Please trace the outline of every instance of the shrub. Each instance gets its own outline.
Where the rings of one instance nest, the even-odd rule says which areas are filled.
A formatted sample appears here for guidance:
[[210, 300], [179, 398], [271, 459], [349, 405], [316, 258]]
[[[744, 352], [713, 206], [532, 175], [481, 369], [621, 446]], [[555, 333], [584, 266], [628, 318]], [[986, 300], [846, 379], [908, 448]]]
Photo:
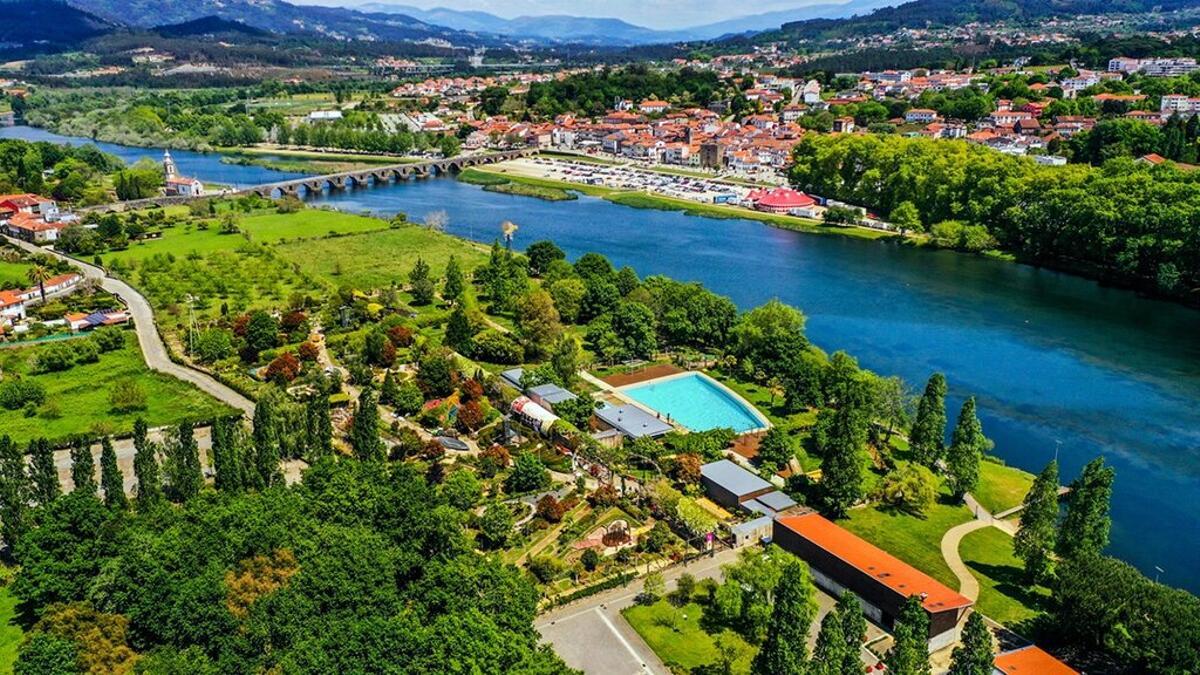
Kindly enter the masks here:
[[423, 405], [425, 400], [424, 396], [420, 388], [413, 381], [408, 381], [398, 387], [392, 404], [395, 409], [399, 414], [407, 416], [417, 413]]
[[565, 510], [561, 502], [553, 494], [547, 494], [540, 499], [536, 505], [536, 515], [550, 523], [557, 523], [561, 521]]
[[121, 329], [110, 326], [108, 327], [102, 327], [94, 331], [91, 338], [101, 352], [108, 352], [121, 349], [125, 343], [124, 335]]
[[286, 352], [276, 357], [268, 366], [266, 372], [266, 376], [268, 380], [279, 385], [286, 385], [295, 379], [300, 374], [300, 363], [298, 358], [291, 352]]
[[34, 371], [40, 373], [58, 372], [70, 369], [75, 363], [74, 352], [68, 346], [61, 344], [46, 345], [39, 349], [35, 357], [33, 367]]
[[146, 394], [136, 380], [127, 377], [115, 383], [109, 397], [110, 406], [113, 411], [119, 413], [126, 413], [145, 409], [147, 402]]
[[10, 379], [0, 383], [0, 406], [6, 409], [15, 410], [27, 404], [40, 405], [45, 401], [46, 395], [44, 387], [33, 379]]
[[79, 340], [74, 351], [75, 362], [78, 364], [86, 364], [98, 362], [100, 351], [95, 341], [90, 340]]
[[522, 363], [524, 356], [524, 350], [516, 341], [506, 335], [495, 330], [490, 329], [482, 332], [474, 337], [471, 353], [474, 357], [487, 362], [505, 365], [516, 365]]
[[308, 362], [315, 362], [319, 356], [319, 349], [316, 344], [309, 342], [303, 342], [298, 349], [298, 357], [301, 361]]
[[548, 583], [556, 578], [564, 571], [564, 567], [563, 563], [553, 556], [547, 555], [531, 557], [527, 564], [529, 571], [542, 583]]
[[602, 559], [599, 553], [594, 548], [587, 548], [581, 556], [581, 563], [586, 570], [590, 572], [595, 570], [599, 565]]
[[234, 354], [232, 333], [228, 330], [217, 328], [212, 328], [201, 331], [197, 334], [192, 342], [192, 355], [202, 363], [212, 363], [229, 357]]

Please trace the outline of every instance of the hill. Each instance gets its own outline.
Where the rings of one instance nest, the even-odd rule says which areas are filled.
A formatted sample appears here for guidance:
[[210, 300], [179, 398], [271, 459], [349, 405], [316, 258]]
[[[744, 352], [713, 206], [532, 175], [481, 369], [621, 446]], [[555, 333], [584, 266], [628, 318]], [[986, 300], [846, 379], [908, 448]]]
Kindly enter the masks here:
[[58, 51], [107, 32], [116, 27], [113, 23], [87, 12], [54, 0], [0, 0], [0, 15], [4, 16], [0, 23], [0, 55], [11, 56], [28, 56], [38, 53]]
[[163, 37], [186, 37], [216, 35], [241, 35], [258, 38], [271, 36], [269, 32], [249, 26], [238, 21], [225, 20], [217, 16], [209, 16], [181, 23], [155, 27], [154, 32]]
[[890, 33], [903, 28], [918, 28], [962, 25], [973, 22], [1019, 21], [1036, 21], [1053, 17], [1075, 17], [1081, 15], [1146, 12], [1157, 9], [1164, 11], [1196, 7], [1196, 0], [915, 0], [898, 6], [881, 8], [867, 15], [842, 19], [816, 19], [784, 24], [778, 33], [763, 37], [770, 39], [779, 37], [815, 39], [822, 39]]

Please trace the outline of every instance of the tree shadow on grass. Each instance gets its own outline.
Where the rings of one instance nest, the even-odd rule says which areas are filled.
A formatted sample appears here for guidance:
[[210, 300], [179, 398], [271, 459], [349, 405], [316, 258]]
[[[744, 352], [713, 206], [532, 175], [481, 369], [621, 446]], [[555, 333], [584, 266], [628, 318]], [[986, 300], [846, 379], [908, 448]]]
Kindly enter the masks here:
[[[991, 564], [974, 561], [964, 561], [969, 568], [996, 582], [994, 588], [999, 593], [1018, 602], [1024, 606], [1040, 613], [1048, 612], [1050, 608], [1050, 598], [1025, 585], [1024, 571], [1016, 566]], [[1008, 627], [1020, 633], [1035, 632], [1037, 625], [1037, 617], [1033, 617]]]

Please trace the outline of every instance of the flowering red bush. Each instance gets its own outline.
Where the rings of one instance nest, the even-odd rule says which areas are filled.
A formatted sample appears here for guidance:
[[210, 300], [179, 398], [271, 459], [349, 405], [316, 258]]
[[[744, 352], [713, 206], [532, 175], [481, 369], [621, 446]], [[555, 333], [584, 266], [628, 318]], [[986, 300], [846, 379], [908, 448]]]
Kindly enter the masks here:
[[315, 362], [319, 356], [319, 349], [316, 344], [309, 342], [303, 342], [298, 349], [298, 356], [301, 361], [308, 362]]
[[268, 366], [266, 372], [267, 379], [279, 385], [285, 385], [291, 382], [299, 375], [301, 368], [299, 360], [296, 355], [290, 352], [285, 352], [276, 357]]
[[399, 325], [391, 328], [388, 332], [389, 341], [396, 347], [408, 347], [413, 343], [414, 337], [413, 331], [405, 326]]

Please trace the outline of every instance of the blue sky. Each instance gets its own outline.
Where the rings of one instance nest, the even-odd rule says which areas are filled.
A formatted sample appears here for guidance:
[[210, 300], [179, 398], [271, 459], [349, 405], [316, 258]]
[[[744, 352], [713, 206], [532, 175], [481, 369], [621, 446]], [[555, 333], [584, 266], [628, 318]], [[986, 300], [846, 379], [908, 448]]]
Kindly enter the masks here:
[[573, 0], [290, 0], [302, 4], [353, 6], [373, 2], [415, 6], [424, 8], [441, 7], [463, 10], [479, 10], [509, 18], [521, 15], [567, 14], [581, 16], [620, 18], [635, 24], [657, 28], [681, 28], [709, 23], [735, 17], [806, 6], [814, 4], [839, 3], [845, 0], [755, 0], [751, 2], [732, 0], [605, 0], [601, 2]]

